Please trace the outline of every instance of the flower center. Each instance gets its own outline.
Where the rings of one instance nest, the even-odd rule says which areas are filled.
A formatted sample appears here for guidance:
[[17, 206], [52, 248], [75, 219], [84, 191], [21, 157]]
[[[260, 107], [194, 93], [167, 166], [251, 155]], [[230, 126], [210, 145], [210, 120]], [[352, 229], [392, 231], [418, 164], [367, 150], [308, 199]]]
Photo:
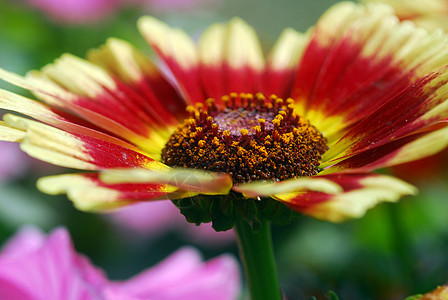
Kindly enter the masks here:
[[285, 101], [273, 95], [267, 100], [261, 92], [255, 95], [232, 93], [221, 98], [224, 105], [218, 107], [213, 99], [208, 99], [205, 106], [200, 104], [195, 108], [191, 107], [186, 108], [190, 116], [172, 135], [162, 151], [162, 159], [165, 164], [172, 166], [195, 168], [230, 174], [235, 183], [248, 182], [256, 180], [273, 180], [278, 181], [294, 177], [311, 176], [317, 174], [322, 155], [327, 149], [326, 139], [318, 130], [302, 117], [294, 113], [293, 105], [294, 101], [290, 99]]

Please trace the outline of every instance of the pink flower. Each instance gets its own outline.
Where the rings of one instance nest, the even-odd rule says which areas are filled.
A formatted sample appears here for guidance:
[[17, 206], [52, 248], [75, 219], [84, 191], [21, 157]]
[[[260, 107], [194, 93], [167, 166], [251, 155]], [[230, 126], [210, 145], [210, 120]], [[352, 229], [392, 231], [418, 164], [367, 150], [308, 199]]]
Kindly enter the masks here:
[[210, 300], [208, 299], [218, 300], [237, 299], [239, 288], [239, 278], [237, 265], [233, 258], [226, 256], [220, 257], [203, 264], [197, 251], [192, 248], [185, 248], [172, 255], [167, 259], [153, 268], [143, 272], [127, 281], [123, 282], [112, 283], [108, 288], [106, 292], [106, 298], [116, 300], [180, 300]]
[[190, 7], [194, 7], [211, 2], [218, 2], [207, 0], [24, 0], [29, 6], [33, 7], [47, 15], [56, 22], [71, 24], [95, 23], [112, 14], [124, 6], [137, 6], [149, 11], [155, 11], [183, 10]]
[[101, 299], [102, 288], [107, 284], [107, 280], [101, 271], [90, 264], [87, 258], [76, 253], [66, 229], [57, 229], [47, 237], [36, 228], [24, 228], [6, 246], [0, 254], [0, 299], [67, 299], [80, 300]]
[[19, 175], [25, 171], [29, 160], [29, 158], [18, 150], [19, 146], [12, 143], [0, 141], [0, 182], [6, 181]]
[[125, 231], [127, 237], [132, 237], [136, 235], [140, 239], [142, 235], [149, 237], [153, 237], [170, 230], [178, 230], [190, 240], [208, 246], [230, 244], [235, 241], [234, 232], [231, 230], [223, 232], [217, 232], [211, 227], [211, 223], [204, 223], [198, 226], [185, 222], [185, 217], [181, 215], [178, 208], [169, 201], [156, 201], [148, 202], [138, 203], [121, 209], [109, 214], [111, 221], [116, 224], [119, 229]]
[[119, 0], [25, 0], [29, 5], [43, 12], [56, 21], [66, 23], [83, 23], [94, 22], [105, 17], [113, 12], [118, 8]]
[[85, 300], [148, 300], [153, 299], [164, 300], [185, 299], [183, 300], [210, 299], [225, 300], [236, 299], [239, 289], [239, 276], [237, 262], [231, 256], [223, 256], [203, 263], [197, 251], [191, 248], [185, 248], [180, 250], [161, 263], [129, 280], [121, 282], [109, 281], [101, 270], [92, 265], [88, 259], [75, 251], [67, 231], [61, 228], [57, 229], [47, 236], [35, 228], [25, 228], [20, 231], [3, 249], [0, 253], [0, 299], [13, 299], [17, 300], [26, 299], [41, 300], [50, 299]]

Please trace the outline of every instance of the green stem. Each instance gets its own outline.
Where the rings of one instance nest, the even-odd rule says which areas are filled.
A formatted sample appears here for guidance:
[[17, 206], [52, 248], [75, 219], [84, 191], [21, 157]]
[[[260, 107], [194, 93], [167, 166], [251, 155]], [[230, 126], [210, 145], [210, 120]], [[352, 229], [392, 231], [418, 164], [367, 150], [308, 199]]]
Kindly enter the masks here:
[[235, 229], [238, 239], [238, 245], [241, 259], [243, 263], [247, 282], [250, 292], [251, 300], [280, 300], [282, 299], [274, 257], [274, 253], [272, 243], [270, 224], [268, 220], [263, 220], [258, 232], [254, 233], [249, 225], [243, 221], [236, 222]]
[[406, 285], [409, 290], [409, 293], [414, 293], [419, 292], [414, 290], [417, 285], [416, 282], [416, 272], [414, 267], [415, 261], [412, 251], [412, 245], [407, 232], [400, 217], [400, 205], [395, 204], [395, 205], [390, 204], [388, 207], [388, 210], [392, 235], [391, 243], [398, 258], [398, 262], [400, 266], [400, 275], [402, 282]]

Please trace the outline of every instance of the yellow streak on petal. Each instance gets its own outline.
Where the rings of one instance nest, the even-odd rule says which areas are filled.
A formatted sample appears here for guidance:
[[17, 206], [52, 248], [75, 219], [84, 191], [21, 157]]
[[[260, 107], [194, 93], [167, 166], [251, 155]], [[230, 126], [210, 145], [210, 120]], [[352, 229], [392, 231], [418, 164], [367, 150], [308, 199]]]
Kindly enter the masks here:
[[404, 18], [412, 17], [424, 14], [440, 14], [440, 13], [448, 10], [448, 4], [443, 0], [425, 0], [421, 1], [409, 0], [361, 0], [361, 2], [366, 3], [381, 3], [391, 5], [394, 9], [397, 15]]
[[216, 173], [190, 169], [175, 169], [167, 169], [158, 171], [154, 170], [137, 169], [127, 170], [108, 170], [101, 173], [100, 177], [102, 181], [112, 184], [121, 183], [143, 183], [166, 184], [178, 187], [182, 191], [186, 191], [197, 195], [198, 193], [211, 195], [224, 194], [228, 194], [232, 186], [232, 181], [230, 176]]
[[204, 64], [213, 65], [219, 65], [223, 63], [227, 63], [234, 68], [239, 68], [247, 66], [259, 71], [264, 68], [264, 58], [258, 38], [253, 28], [239, 18], [234, 18], [227, 24], [215, 24], [209, 27], [201, 36], [199, 43], [199, 49], [201, 60]]
[[50, 64], [44, 67], [41, 72], [51, 80], [72, 92], [78, 95], [91, 98], [94, 102], [97, 95], [104, 93], [105, 89], [115, 90], [116, 86], [114, 81], [103, 69], [85, 60], [69, 54], [65, 54], [56, 60], [54, 64]]
[[201, 36], [199, 40], [199, 50], [201, 62], [207, 65], [220, 66], [223, 62], [225, 49], [224, 46], [226, 35], [226, 26], [222, 24], [214, 24], [207, 29]]
[[[66, 193], [69, 198], [74, 204], [77, 209], [85, 211], [105, 211], [118, 208], [136, 202], [123, 199], [120, 192], [111, 188], [98, 186], [97, 183], [86, 177], [76, 174], [68, 174], [64, 175], [59, 175], [40, 178], [37, 183], [37, 186], [39, 190], [45, 193], [53, 195], [62, 194]], [[160, 197], [152, 200], [157, 200], [166, 199], [168, 194], [175, 192], [177, 188], [170, 186], [165, 186], [159, 191], [163, 192]]]
[[[0, 76], [6, 76], [10, 82], [35, 92], [38, 97], [51, 105], [62, 107], [67, 107], [71, 101], [75, 100], [77, 96], [71, 93], [66, 92], [63, 88], [40, 72], [36, 71], [29, 73], [26, 78], [17, 75], [0, 69]], [[110, 119], [96, 113], [87, 110], [82, 112], [83, 116], [89, 119], [94, 119], [96, 124], [113, 132], [139, 146], [157, 159], [160, 155], [162, 149], [174, 128], [169, 128], [161, 129], [156, 132], [154, 131], [150, 133], [150, 138], [141, 136], [134, 133], [125, 127]], [[59, 117], [42, 104], [36, 101], [2, 90], [0, 90], [0, 108], [16, 111], [32, 117], [58, 118]]]
[[198, 60], [196, 46], [190, 37], [183, 31], [179, 29], [169, 27], [164, 23], [150, 16], [143, 16], [138, 21], [138, 28], [148, 43], [157, 47], [161, 50], [163, 54], [176, 60], [183, 69], [189, 69], [192, 67], [197, 65]]
[[228, 60], [231, 66], [237, 68], [248, 65], [256, 70], [261, 70], [264, 66], [263, 54], [256, 34], [253, 28], [239, 18], [234, 18], [229, 22], [228, 29], [229, 34], [228, 47]]
[[0, 121], [0, 140], [5, 141], [14, 142], [18, 142], [22, 141], [26, 134], [23, 130], [19, 130], [10, 126], [5, 122], [4, 121]]
[[[70, 133], [45, 124], [34, 121], [10, 114], [4, 116], [5, 121], [4, 125], [24, 133], [18, 137], [22, 143], [21, 148], [30, 155], [39, 159], [61, 166], [73, 168], [90, 170], [99, 169], [95, 165], [87, 162], [92, 160], [91, 156], [84, 152], [84, 142], [78, 139]], [[86, 129], [86, 135], [112, 143], [127, 148], [148, 157], [147, 153], [131, 145], [113, 137], [96, 132], [92, 136], [90, 131]], [[163, 170], [168, 168], [165, 164], [155, 161], [148, 161], [143, 167], [156, 170]]]
[[17, 112], [30, 116], [34, 118], [55, 119], [57, 120], [61, 118], [58, 115], [51, 111], [49, 107], [44, 104], [4, 90], [0, 89], [0, 108]]
[[[364, 11], [357, 21], [351, 26], [355, 27], [355, 34], [351, 38], [355, 43], [363, 45], [361, 55], [369, 58], [375, 61], [380, 61], [386, 55], [390, 55], [390, 48], [394, 49], [405, 42], [401, 41], [408, 38], [399, 28], [399, 20], [393, 15], [393, 11], [389, 6], [381, 5], [368, 5], [363, 7]], [[403, 33], [402, 35], [396, 35], [397, 32]], [[390, 35], [394, 37], [394, 39], [389, 39]]]
[[105, 45], [98, 49], [89, 50], [88, 59], [98, 65], [116, 74], [126, 83], [137, 83], [140, 81], [146, 76], [152, 77], [158, 73], [157, 67], [142, 53], [135, 48], [128, 42], [114, 38], [109, 38]]
[[73, 157], [73, 153], [64, 153], [60, 151], [64, 150], [61, 148], [68, 149], [64, 147], [55, 148], [59, 145], [53, 144], [44, 145], [49, 148], [42, 148], [44, 147], [34, 145], [31, 141], [25, 140], [20, 146], [21, 150], [25, 152], [29, 155], [40, 160], [56, 165], [64, 167], [85, 170], [93, 170], [97, 169], [95, 165]]
[[272, 196], [280, 196], [289, 199], [293, 195], [290, 194], [307, 190], [312, 191], [318, 191], [328, 193], [338, 193], [342, 191], [342, 189], [338, 184], [326, 179], [315, 177], [308, 177], [306, 178], [298, 178], [286, 180], [279, 182], [270, 183], [264, 182], [257, 182], [237, 185], [232, 189], [243, 194], [246, 198], [250, 198]]
[[[0, 108], [15, 111], [53, 125], [60, 120], [59, 116], [51, 111], [49, 107], [37, 101], [23, 97], [19, 95], [6, 91], [0, 89]], [[152, 132], [152, 135], [150, 139], [128, 133], [129, 139], [137, 145], [140, 145], [143, 149], [147, 150], [150, 154], [154, 153], [156, 157], [160, 156], [160, 152], [171, 134], [175, 130], [174, 126], [171, 128], [165, 128], [162, 130], [158, 130], [157, 133]], [[136, 151], [140, 151], [133, 146], [120, 140], [113, 138], [110, 136], [89, 130], [84, 128], [86, 134], [93, 134], [97, 137], [132, 149]], [[82, 128], [84, 127], [74, 124], [69, 124], [69, 126], [73, 126], [75, 127]], [[8, 117], [12, 125], [15, 121], [9, 117]]]
[[366, 178], [360, 181], [363, 187], [359, 189], [344, 193], [336, 194], [328, 201], [309, 208], [303, 213], [319, 219], [334, 222], [341, 222], [351, 218], [358, 218], [363, 217], [367, 210], [382, 202], [397, 202], [402, 196], [409, 195], [416, 195], [417, 189], [413, 186], [393, 177], [380, 175]]
[[11, 72], [5, 70], [0, 68], [0, 78], [10, 83], [23, 88], [29, 90], [38, 94], [40, 98], [46, 101], [47, 103], [55, 105], [61, 105], [62, 101], [60, 100], [64, 98], [64, 102], [69, 102], [77, 98], [71, 93], [65, 91], [47, 78], [45, 78], [41, 73], [37, 71], [33, 71], [29, 73], [26, 78]]
[[448, 145], [448, 128], [444, 128], [428, 134], [423, 137], [404, 146], [394, 158], [386, 163], [384, 166], [385, 167], [391, 166], [408, 162], [420, 159], [437, 153], [445, 149]]
[[317, 37], [320, 45], [324, 47], [328, 47], [334, 40], [340, 37], [341, 33], [343, 33], [345, 28], [349, 25], [363, 13], [363, 7], [354, 3], [350, 2], [342, 2], [333, 6], [323, 14], [318, 24], [315, 29], [318, 33]]
[[[430, 34], [424, 29], [415, 27], [414, 23], [408, 21], [400, 22], [394, 14], [389, 6], [378, 4], [370, 4], [366, 6], [366, 18], [361, 18], [356, 24], [356, 34], [352, 34], [350, 37], [355, 43], [363, 45], [361, 56], [373, 61], [380, 61], [385, 58], [392, 59], [390, 64], [403, 70], [403, 72], [411, 72], [414, 80], [423, 76], [436, 69], [445, 65], [448, 55], [446, 50], [447, 46], [447, 37], [442, 30], [435, 31]], [[371, 31], [374, 33], [366, 38]]]
[[290, 28], [286, 28], [281, 34], [271, 51], [268, 57], [268, 63], [272, 66], [273, 70], [278, 70], [291, 69], [297, 65], [302, 55], [309, 38], [309, 35], [300, 33]]
[[158, 128], [156, 129], [154, 128], [152, 132], [150, 132], [148, 138], [144, 138], [136, 136], [136, 137], [132, 139], [132, 142], [139, 147], [144, 150], [155, 160], [160, 161], [161, 159], [161, 153], [163, 148], [164, 148], [170, 137], [177, 127], [175, 126], [168, 126], [163, 129]]
[[344, 121], [344, 116], [340, 115], [336, 115], [330, 116], [326, 115], [325, 112], [313, 109], [309, 109], [304, 116], [314, 126], [328, 139], [328, 143], [330, 147], [334, 143], [345, 133], [344, 129], [346, 125]]
[[[445, 100], [448, 98], [448, 87], [445, 83], [448, 79], [448, 68], [444, 68], [440, 70], [435, 78], [425, 85], [422, 92], [428, 96], [427, 105], [434, 105], [434, 107], [413, 122], [415, 124], [423, 121], [440, 120], [448, 117], [448, 101]], [[323, 162], [320, 167], [327, 167], [340, 161], [340, 157], [346, 155], [349, 148], [357, 142], [366, 137], [362, 134], [351, 138], [339, 141], [335, 146], [331, 146], [333, 138], [329, 138], [331, 147], [323, 156]], [[316, 127], [323, 126], [318, 122], [316, 122]], [[340, 134], [334, 137], [340, 138]], [[321, 132], [326, 133], [324, 128]], [[310, 118], [312, 122], [316, 120]], [[437, 91], [433, 91], [436, 87]], [[407, 126], [411, 126], [411, 124], [407, 124]]]
[[11, 115], [7, 115], [5, 118], [8, 124], [13, 124], [12, 126], [19, 129], [26, 130], [26, 133], [20, 146], [22, 150], [31, 156], [56, 165], [72, 168], [91, 170], [97, 169], [95, 165], [87, 162], [92, 158], [83, 151], [83, 143], [75, 138], [70, 134], [52, 127], [39, 123]]

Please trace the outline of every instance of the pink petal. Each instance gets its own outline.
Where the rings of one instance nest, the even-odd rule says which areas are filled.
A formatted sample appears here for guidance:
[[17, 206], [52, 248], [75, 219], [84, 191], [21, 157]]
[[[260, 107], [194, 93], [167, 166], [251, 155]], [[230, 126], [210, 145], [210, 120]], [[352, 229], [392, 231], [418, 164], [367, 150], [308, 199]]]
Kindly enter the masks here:
[[26, 169], [28, 161], [27, 157], [25, 156], [23, 152], [19, 151], [19, 145], [10, 142], [6, 142], [0, 141], [0, 182], [6, 181], [11, 179], [21, 174], [23, 174]]
[[[185, 248], [178, 251], [161, 263], [156, 266], [125, 282], [117, 282], [108, 290], [107, 295], [113, 295], [112, 299], [146, 299], [169, 300], [181, 299], [186, 300], [204, 300], [208, 299], [221, 300], [237, 299], [239, 288], [239, 275], [238, 266], [236, 260], [229, 256], [222, 256], [204, 263], [203, 264], [197, 251], [191, 248]], [[125, 295], [129, 298], [124, 298], [119, 295]]]
[[0, 259], [6, 259], [4, 258], [12, 259], [17, 258], [24, 257], [28, 254], [32, 253], [42, 247], [45, 242], [45, 236], [39, 229], [30, 226], [22, 228], [2, 249], [0, 253]]
[[123, 228], [127, 231], [131, 231], [135, 233], [150, 235], [156, 235], [171, 229], [184, 222], [183, 217], [173, 203], [169, 201], [157, 201], [149, 203], [139, 203], [125, 207], [108, 215], [113, 223], [115, 223], [119, 228]]
[[[87, 259], [76, 254], [67, 231], [63, 229], [58, 229], [54, 231], [45, 239], [44, 235], [36, 229], [27, 228], [20, 232], [18, 236], [10, 242], [0, 256], [0, 299], [19, 299], [25, 295], [30, 295], [26, 299], [68, 299], [81, 300], [100, 299], [101, 288], [107, 281], [101, 271], [90, 265]], [[15, 255], [9, 254], [21, 245], [25, 245], [26, 250]]]
[[117, 8], [118, 2], [117, 0], [27, 0], [28, 4], [43, 12], [53, 19], [60, 22], [67, 23], [75, 23], [94, 22], [110, 13]]
[[153, 237], [168, 231], [177, 229], [186, 235], [187, 239], [199, 244], [212, 247], [231, 243], [235, 241], [235, 237], [233, 231], [217, 232], [211, 227], [211, 223], [203, 224], [196, 226], [195, 224], [187, 223], [177, 207], [170, 201], [156, 201], [148, 203], [139, 203], [124, 207], [119, 210], [108, 215], [112, 222], [116, 224], [118, 228], [122, 229], [126, 232], [126, 237], [132, 236], [139, 239], [143, 235]]

